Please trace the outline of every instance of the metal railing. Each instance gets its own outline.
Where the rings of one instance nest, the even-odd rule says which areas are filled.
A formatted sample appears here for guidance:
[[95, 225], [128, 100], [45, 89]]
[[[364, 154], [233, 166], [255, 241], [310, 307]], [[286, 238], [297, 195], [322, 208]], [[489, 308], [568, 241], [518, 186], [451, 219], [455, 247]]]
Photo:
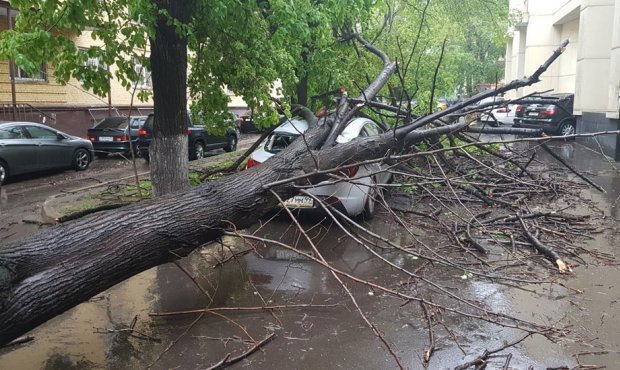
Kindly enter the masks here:
[[47, 113], [27, 103], [20, 104], [0, 104], [0, 121], [24, 121], [41, 123], [53, 126], [56, 124], [56, 113]]

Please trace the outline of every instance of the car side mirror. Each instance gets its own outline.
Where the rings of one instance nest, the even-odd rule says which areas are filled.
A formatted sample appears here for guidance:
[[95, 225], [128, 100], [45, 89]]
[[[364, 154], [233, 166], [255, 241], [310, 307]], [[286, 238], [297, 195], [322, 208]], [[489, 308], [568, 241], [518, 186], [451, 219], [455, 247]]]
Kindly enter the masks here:
[[63, 134], [59, 133], [58, 132], [56, 136], [57, 140], [64, 140], [65, 138], [65, 136]]

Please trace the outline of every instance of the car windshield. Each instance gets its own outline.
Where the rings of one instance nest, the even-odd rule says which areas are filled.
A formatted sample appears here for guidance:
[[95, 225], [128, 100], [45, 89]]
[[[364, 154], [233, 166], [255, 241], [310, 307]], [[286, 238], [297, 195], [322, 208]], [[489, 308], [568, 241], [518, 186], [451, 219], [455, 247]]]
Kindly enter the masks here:
[[126, 117], [108, 117], [103, 120], [96, 125], [95, 128], [106, 129], [126, 129], [128, 125], [128, 121]]
[[299, 135], [295, 134], [285, 133], [272, 133], [268, 138], [264, 148], [268, 153], [276, 154], [280, 152], [285, 149], [288, 145], [296, 139]]

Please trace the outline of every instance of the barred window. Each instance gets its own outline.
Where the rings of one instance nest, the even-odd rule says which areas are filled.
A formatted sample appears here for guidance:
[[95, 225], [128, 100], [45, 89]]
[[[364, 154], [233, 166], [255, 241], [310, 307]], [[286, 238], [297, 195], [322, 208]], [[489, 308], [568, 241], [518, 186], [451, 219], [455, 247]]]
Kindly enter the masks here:
[[138, 80], [133, 82], [136, 82], [136, 87], [139, 89], [147, 89], [151, 90], [153, 87], [151, 75], [151, 71], [138, 60], [134, 58], [134, 70], [138, 76]]
[[30, 73], [21, 68], [16, 65], [15, 72], [15, 79], [23, 81], [47, 81], [47, 67], [45, 63], [41, 63], [38, 69], [32, 73]]

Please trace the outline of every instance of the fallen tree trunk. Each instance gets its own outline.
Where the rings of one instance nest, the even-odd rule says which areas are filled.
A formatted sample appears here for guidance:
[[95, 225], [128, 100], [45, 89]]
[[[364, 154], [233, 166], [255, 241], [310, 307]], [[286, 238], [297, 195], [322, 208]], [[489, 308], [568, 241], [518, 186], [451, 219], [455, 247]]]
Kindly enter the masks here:
[[[408, 147], [423, 139], [447, 133], [457, 132], [467, 128], [467, 123], [463, 122], [426, 129], [421, 128], [455, 110], [448, 110], [425, 117], [382, 135], [356, 139], [346, 144], [322, 145], [327, 138], [332, 138], [339, 132], [333, 127], [345, 127], [339, 120], [346, 120], [360, 105], [343, 99], [335, 120], [323, 119], [282, 152], [257, 167], [194, 188], [186, 192], [145, 201], [116, 210], [105, 211], [50, 228], [0, 249], [0, 345], [7, 343], [46, 321], [120, 282], [150, 268], [182, 257], [203, 244], [217, 240], [226, 231], [234, 227], [240, 229], [251, 225], [279, 202], [272, 192], [285, 199], [296, 193], [295, 182], [286, 179], [297, 178], [336, 168], [344, 164], [373, 158], [380, 159], [395, 148]], [[382, 84], [387, 81], [386, 73], [394, 70], [393, 64], [384, 60], [384, 71], [358, 101], [372, 99]], [[531, 78], [515, 81], [501, 89], [506, 90], [536, 83], [540, 75], [561, 52], [561, 47]], [[490, 92], [476, 97], [462, 107], [494, 94]]]

